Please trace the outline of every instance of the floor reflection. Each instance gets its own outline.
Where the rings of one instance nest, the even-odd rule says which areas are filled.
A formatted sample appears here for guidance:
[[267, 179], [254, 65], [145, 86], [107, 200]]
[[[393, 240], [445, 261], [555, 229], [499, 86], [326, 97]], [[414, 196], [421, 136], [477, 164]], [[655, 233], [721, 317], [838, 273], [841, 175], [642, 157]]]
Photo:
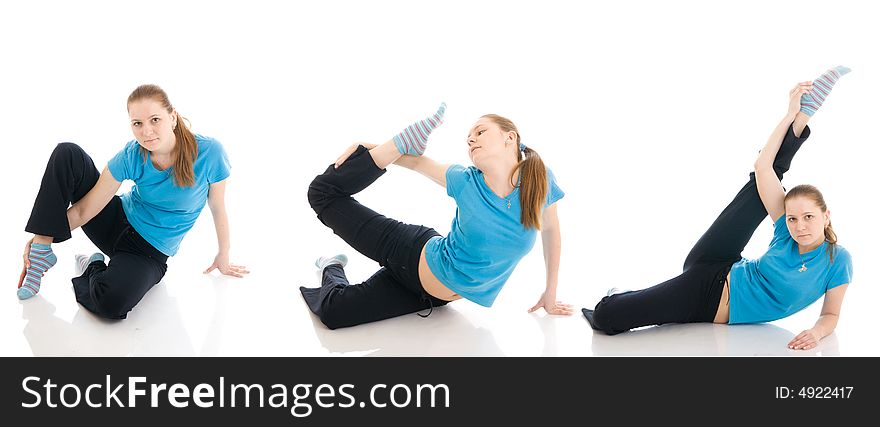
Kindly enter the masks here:
[[788, 330], [771, 324], [721, 325], [704, 323], [700, 324], [674, 324], [649, 327], [611, 336], [593, 330], [592, 351], [595, 356], [618, 356], [622, 355], [645, 356], [822, 356], [835, 356], [840, 355], [839, 343], [836, 334], [832, 334], [822, 340], [816, 348], [809, 350], [791, 350], [786, 346], [796, 334]]
[[313, 314], [311, 317], [314, 324], [316, 334], [322, 346], [333, 353], [353, 353], [372, 356], [464, 356], [468, 355], [491, 356], [504, 356], [503, 352], [496, 342], [490, 330], [474, 326], [468, 319], [449, 305], [435, 309], [429, 317], [422, 318], [414, 314], [353, 327], [329, 331]]
[[160, 283], [154, 287], [128, 316], [127, 320], [113, 321], [100, 318], [80, 306], [70, 322], [55, 316], [56, 307], [46, 299], [40, 297], [21, 302], [22, 316], [27, 322], [22, 332], [35, 356], [191, 356], [195, 354], [191, 341], [184, 328], [176, 299], [169, 296], [164, 284]]

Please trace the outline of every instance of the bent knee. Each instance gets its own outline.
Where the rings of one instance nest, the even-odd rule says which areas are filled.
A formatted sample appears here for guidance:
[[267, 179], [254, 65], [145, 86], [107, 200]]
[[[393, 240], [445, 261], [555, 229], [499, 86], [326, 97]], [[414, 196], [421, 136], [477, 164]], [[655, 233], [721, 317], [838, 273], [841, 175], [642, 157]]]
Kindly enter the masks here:
[[321, 190], [322, 183], [318, 182], [319, 178], [315, 178], [310, 184], [308, 188], [307, 196], [309, 204], [314, 211], [319, 214], [327, 204], [329, 200], [329, 196], [326, 191]]
[[70, 142], [63, 142], [58, 144], [57, 144], [53, 151], [52, 156], [56, 156], [71, 157], [79, 155], [85, 151], [81, 147], [74, 143]]
[[114, 290], [105, 283], [100, 283], [94, 286], [92, 296], [95, 309], [95, 314], [106, 319], [125, 319], [134, 306], [130, 301], [130, 296]]
[[96, 301], [95, 305], [97, 309], [95, 314], [103, 318], [113, 320], [119, 320], [127, 318], [127, 315], [133, 307], [122, 302], [110, 299]]
[[335, 310], [328, 310], [322, 312], [319, 316], [319, 318], [324, 325], [329, 329], [333, 330], [346, 327], [354, 326], [349, 322]]

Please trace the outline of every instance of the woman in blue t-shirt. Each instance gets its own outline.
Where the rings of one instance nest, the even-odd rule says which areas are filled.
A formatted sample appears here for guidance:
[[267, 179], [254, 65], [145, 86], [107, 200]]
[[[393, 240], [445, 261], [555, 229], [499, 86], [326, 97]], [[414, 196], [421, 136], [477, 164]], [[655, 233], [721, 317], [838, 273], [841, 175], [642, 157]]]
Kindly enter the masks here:
[[[836, 81], [850, 70], [842, 66], [828, 71], [813, 82], [800, 83], [790, 93], [790, 102], [787, 114], [771, 135], [755, 163], [755, 171], [748, 182], [695, 245], [686, 259], [683, 273], [677, 277], [647, 289], [625, 292], [614, 289], [591, 310], [582, 310], [593, 328], [612, 335], [643, 326], [670, 323], [710, 322], [736, 324], [774, 321], [802, 310], [824, 294], [824, 302], [820, 317], [813, 327], [799, 334], [787, 344], [793, 349], [810, 349], [835, 329], [845, 292], [852, 277], [852, 261], [849, 253], [839, 245], [831, 224], [829, 211], [821, 193], [814, 186], [802, 185], [793, 188], [786, 194], [780, 181], [790, 166], [793, 157], [810, 134], [807, 122], [822, 103]], [[766, 254], [755, 260], [742, 259], [741, 253], [757, 227], [769, 213], [774, 222], [774, 235]]]
[[[246, 268], [229, 263], [229, 228], [224, 199], [225, 184], [230, 168], [226, 153], [218, 141], [191, 132], [184, 120], [172, 106], [165, 92], [156, 85], [142, 85], [132, 92], [127, 103], [132, 131], [136, 139], [131, 141], [112, 159], [100, 175], [89, 155], [73, 143], [59, 143], [50, 157], [26, 230], [35, 235], [25, 246], [24, 265], [17, 292], [20, 299], [29, 299], [39, 292], [42, 277], [57, 261], [50, 244], [70, 239], [71, 231], [79, 227], [101, 251], [90, 256], [76, 256], [76, 276], [72, 281], [77, 301], [91, 312], [108, 319], [122, 319], [165, 274], [167, 258], [176, 254], [181, 240], [193, 225], [205, 204], [209, 205], [213, 216], [219, 245], [218, 253], [206, 273], [216, 269], [224, 274], [239, 277], [248, 272]], [[130, 191], [120, 196], [114, 195], [127, 178], [135, 182]], [[106, 265], [102, 252], [111, 258]]]
[[[348, 259], [343, 255], [317, 259], [316, 266], [323, 272], [320, 288], [300, 288], [307, 305], [331, 329], [352, 326], [434, 308], [463, 297], [487, 307], [491, 305], [518, 262], [534, 246], [537, 230], [541, 230], [547, 270], [546, 289], [530, 312], [543, 307], [550, 314], [572, 315], [573, 308], [556, 300], [561, 239], [555, 202], [564, 195], [536, 152], [521, 143], [519, 132], [510, 120], [496, 115], [482, 116], [469, 132], [467, 140], [469, 155], [475, 167], [441, 164], [422, 155], [429, 135], [443, 120], [445, 103], [437, 113], [408, 127], [391, 140], [380, 145], [354, 144], [309, 185], [308, 198], [319, 219], [356, 250], [379, 263], [382, 268], [363, 283], [350, 286], [343, 269]], [[352, 196], [373, 183], [392, 163], [417, 171], [447, 189], [447, 194], [456, 200], [457, 210], [449, 235], [443, 237], [431, 228], [405, 224], [383, 216], [358, 203]]]

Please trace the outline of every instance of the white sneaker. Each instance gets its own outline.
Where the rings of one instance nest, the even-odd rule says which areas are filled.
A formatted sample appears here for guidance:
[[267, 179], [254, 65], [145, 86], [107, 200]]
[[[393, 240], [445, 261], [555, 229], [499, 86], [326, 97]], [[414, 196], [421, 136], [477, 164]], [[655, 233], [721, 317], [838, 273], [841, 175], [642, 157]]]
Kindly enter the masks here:
[[610, 296], [623, 293], [629, 292], [632, 290], [627, 289], [623, 289], [616, 287], [611, 287], [607, 292], [606, 296]]
[[348, 259], [346, 255], [342, 254], [339, 254], [332, 257], [319, 257], [315, 262], [316, 267], [319, 269], [319, 272], [323, 272], [326, 267], [332, 265], [339, 265], [344, 268], [347, 265]]
[[82, 275], [87, 267], [93, 262], [99, 260], [103, 262], [105, 258], [103, 254], [98, 252], [88, 256], [83, 254], [79, 254], [75, 255], [75, 277], [78, 277]]

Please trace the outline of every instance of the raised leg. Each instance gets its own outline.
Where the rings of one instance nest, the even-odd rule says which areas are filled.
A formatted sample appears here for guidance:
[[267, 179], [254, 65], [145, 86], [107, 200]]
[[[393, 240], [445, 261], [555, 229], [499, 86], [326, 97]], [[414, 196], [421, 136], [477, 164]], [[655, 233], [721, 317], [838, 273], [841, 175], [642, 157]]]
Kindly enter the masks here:
[[[749, 180], [739, 191], [731, 202], [722, 212], [691, 250], [685, 261], [683, 270], [687, 270], [699, 262], [734, 262], [740, 260], [742, 251], [748, 243], [756, 229], [767, 215], [766, 209], [759, 196], [754, 171]], [[802, 145], [810, 135], [810, 128], [806, 126], [806, 121], [802, 121], [803, 131], [799, 137], [795, 135], [794, 126], [790, 127], [777, 154], [774, 163], [774, 169], [781, 180], [783, 174], [789, 170], [793, 158]]]

